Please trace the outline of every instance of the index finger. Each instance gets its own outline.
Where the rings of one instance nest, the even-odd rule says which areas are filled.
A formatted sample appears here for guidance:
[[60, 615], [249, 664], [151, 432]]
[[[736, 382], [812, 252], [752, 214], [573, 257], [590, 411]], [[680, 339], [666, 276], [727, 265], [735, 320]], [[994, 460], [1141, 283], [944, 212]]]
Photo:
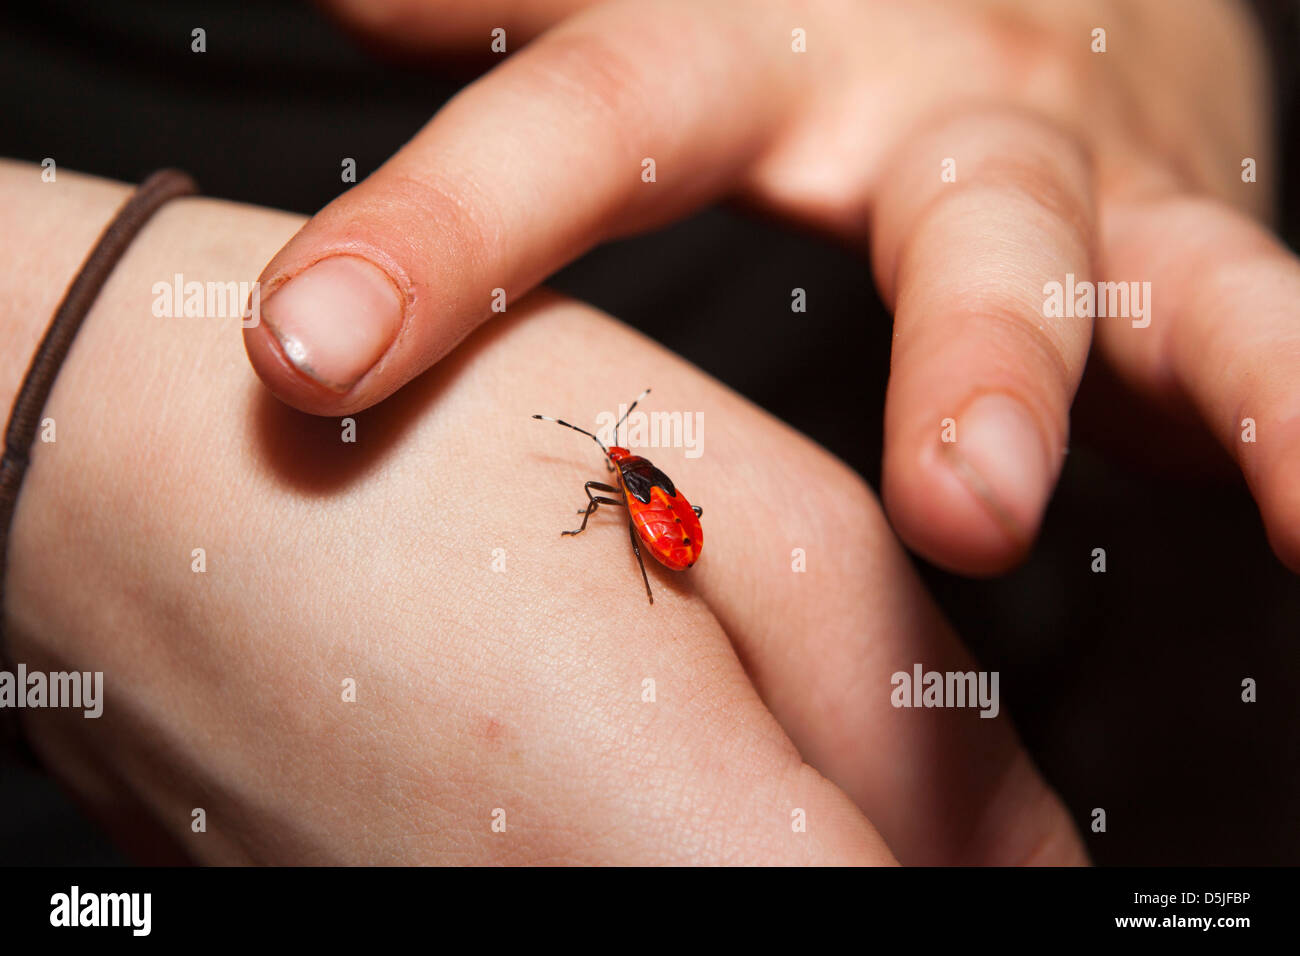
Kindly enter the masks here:
[[376, 174], [323, 209], [268, 265], [262, 276], [262, 324], [244, 332], [250, 360], [269, 387], [287, 403], [316, 414], [344, 414], [375, 404], [436, 362], [477, 326], [558, 268], [602, 240], [645, 229], [675, 218], [721, 193], [771, 136], [802, 82], [790, 54], [788, 25], [773, 12], [736, 4], [713, 5], [616, 3], [587, 11], [565, 22], [460, 94]]

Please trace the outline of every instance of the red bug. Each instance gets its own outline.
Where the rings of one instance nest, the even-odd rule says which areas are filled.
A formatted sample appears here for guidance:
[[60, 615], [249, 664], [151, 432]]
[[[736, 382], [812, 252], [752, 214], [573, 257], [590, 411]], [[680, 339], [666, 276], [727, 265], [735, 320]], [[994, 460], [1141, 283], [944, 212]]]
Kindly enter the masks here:
[[[592, 438], [606, 456], [608, 469], [618, 473], [619, 485], [615, 487], [601, 482], [587, 481], [584, 487], [590, 503], [576, 513], [584, 515], [581, 526], [576, 530], [560, 532], [562, 536], [577, 535], [584, 531], [590, 518], [602, 504], [627, 507], [629, 515], [629, 531], [633, 549], [639, 564], [650, 603], [654, 601], [640, 548], [642, 543], [660, 563], [672, 570], [686, 570], [698, 560], [702, 547], [701, 508], [691, 505], [667, 476], [644, 457], [633, 455], [628, 449], [615, 445], [607, 448], [596, 435], [562, 420], [534, 414], [535, 419], [557, 423]], [[648, 387], [630, 406], [614, 427], [614, 441], [618, 442], [618, 430], [641, 399], [651, 391]], [[593, 490], [621, 496], [615, 498], [592, 494]]]

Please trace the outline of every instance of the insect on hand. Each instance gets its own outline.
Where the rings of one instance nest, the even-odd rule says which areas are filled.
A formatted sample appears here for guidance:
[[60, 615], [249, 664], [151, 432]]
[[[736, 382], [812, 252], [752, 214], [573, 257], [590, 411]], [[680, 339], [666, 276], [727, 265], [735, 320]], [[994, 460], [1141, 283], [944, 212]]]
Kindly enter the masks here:
[[[607, 448], [596, 435], [564, 421], [535, 414], [534, 419], [553, 422], [592, 438], [606, 456], [608, 470], [618, 473], [618, 487], [596, 481], [589, 481], [584, 485], [589, 501], [588, 505], [577, 512], [584, 516], [580, 527], [572, 531], [561, 531], [562, 536], [577, 535], [584, 531], [591, 516], [601, 504], [627, 507], [629, 515], [629, 530], [633, 549], [641, 571], [650, 603], [654, 601], [640, 549], [642, 543], [660, 563], [672, 570], [686, 570], [697, 561], [702, 547], [701, 508], [693, 506], [677, 491], [672, 481], [649, 461], [616, 444]], [[619, 428], [642, 398], [651, 391], [648, 387], [630, 406], [614, 427], [614, 442], [618, 441]], [[594, 495], [593, 491], [619, 496]]]

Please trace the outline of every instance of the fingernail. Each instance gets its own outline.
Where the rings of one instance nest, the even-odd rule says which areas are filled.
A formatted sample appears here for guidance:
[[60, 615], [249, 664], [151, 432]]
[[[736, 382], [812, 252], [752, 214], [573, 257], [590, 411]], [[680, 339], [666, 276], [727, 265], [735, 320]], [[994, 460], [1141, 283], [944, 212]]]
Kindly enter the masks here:
[[335, 391], [346, 392], [378, 361], [395, 339], [402, 319], [403, 303], [395, 285], [382, 270], [362, 258], [340, 255], [321, 260], [279, 287], [261, 306], [261, 316], [275, 334], [288, 360], [307, 376]]
[[1036, 421], [1021, 403], [1005, 394], [987, 394], [974, 400], [957, 420], [956, 442], [946, 446], [955, 457], [954, 464], [959, 475], [1011, 535], [1022, 541], [1030, 540], [1051, 489], [1052, 469], [1042, 434]]

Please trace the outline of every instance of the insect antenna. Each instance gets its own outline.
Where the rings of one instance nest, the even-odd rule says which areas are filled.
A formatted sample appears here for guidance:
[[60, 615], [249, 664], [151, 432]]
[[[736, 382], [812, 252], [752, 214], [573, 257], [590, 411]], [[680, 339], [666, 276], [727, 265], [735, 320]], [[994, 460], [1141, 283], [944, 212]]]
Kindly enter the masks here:
[[647, 387], [631, 404], [616, 424], [614, 428], [614, 443], [619, 445], [619, 428], [626, 420], [630, 414], [637, 406], [640, 400], [650, 393], [651, 388]]
[[565, 421], [551, 417], [535, 414], [533, 418], [539, 420], [551, 422], [566, 427], [589, 437], [600, 447], [607, 459], [609, 459], [609, 453], [607, 448], [596, 435]]

